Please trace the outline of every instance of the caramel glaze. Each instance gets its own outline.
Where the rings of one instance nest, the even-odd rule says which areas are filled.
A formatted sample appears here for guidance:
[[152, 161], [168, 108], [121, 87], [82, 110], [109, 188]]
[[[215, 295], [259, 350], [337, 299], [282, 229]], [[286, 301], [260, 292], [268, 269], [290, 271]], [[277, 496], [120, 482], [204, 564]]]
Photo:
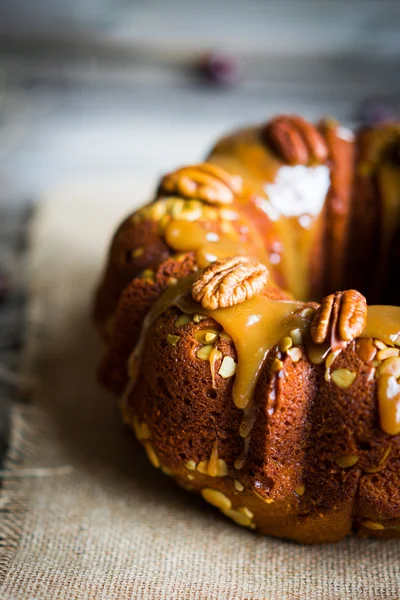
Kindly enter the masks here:
[[[269, 259], [267, 263], [273, 278], [280, 287], [290, 291], [293, 296], [302, 300], [321, 295], [321, 290], [313, 287], [310, 269], [312, 254], [319, 251], [319, 233], [322, 218], [321, 211], [329, 188], [330, 174], [327, 166], [315, 164], [304, 166], [289, 167], [278, 158], [261, 137], [261, 128], [247, 128], [223, 139], [217, 144], [209, 156], [208, 161], [217, 164], [233, 175], [239, 175], [243, 178], [245, 189], [240, 206], [241, 211], [251, 217], [266, 243], [266, 249]], [[316, 192], [313, 205], [301, 204], [306, 192], [310, 192], [313, 188]], [[290, 196], [290, 202], [283, 205], [283, 198]]]
[[219, 227], [212, 229], [207, 221], [190, 221], [177, 218], [170, 221], [165, 230], [164, 235], [167, 245], [179, 252], [195, 251], [198, 266], [203, 268], [218, 259], [230, 256], [243, 254], [268, 264], [268, 257], [259, 236], [258, 232], [243, 215], [239, 215], [237, 211], [231, 210], [230, 217], [236, 216], [235, 225], [231, 222], [225, 231]]

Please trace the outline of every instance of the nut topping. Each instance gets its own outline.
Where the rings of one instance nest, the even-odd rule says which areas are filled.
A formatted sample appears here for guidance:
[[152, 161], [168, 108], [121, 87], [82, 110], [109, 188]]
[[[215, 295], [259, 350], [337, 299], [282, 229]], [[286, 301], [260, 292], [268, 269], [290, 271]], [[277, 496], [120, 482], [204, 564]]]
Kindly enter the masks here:
[[214, 205], [228, 205], [232, 203], [235, 197], [241, 195], [242, 191], [242, 179], [238, 176], [233, 176], [220, 167], [211, 163], [201, 163], [197, 165], [184, 167], [174, 172], [168, 174], [163, 178], [159, 187], [158, 194], [178, 195], [182, 197], [196, 199]]
[[297, 116], [292, 116], [282, 115], [273, 119], [265, 125], [264, 134], [266, 139], [282, 159], [291, 165], [307, 165], [314, 162], [325, 163], [328, 157], [328, 148], [324, 138], [314, 125], [302, 118]]
[[234, 257], [216, 261], [206, 268], [203, 272], [195, 281], [192, 288], [192, 296], [194, 300], [201, 303], [204, 308], [212, 310], [232, 306], [243, 302], [261, 291], [265, 286], [268, 280], [268, 270], [263, 264], [253, 261], [245, 257]]
[[325, 297], [315, 315], [311, 325], [310, 332], [312, 340], [317, 344], [321, 344], [325, 342], [329, 342], [333, 350], [339, 349], [344, 347], [346, 343], [358, 337], [363, 331], [365, 327], [367, 315], [367, 308], [366, 299], [357, 290], [349, 290], [342, 292], [338, 292]]

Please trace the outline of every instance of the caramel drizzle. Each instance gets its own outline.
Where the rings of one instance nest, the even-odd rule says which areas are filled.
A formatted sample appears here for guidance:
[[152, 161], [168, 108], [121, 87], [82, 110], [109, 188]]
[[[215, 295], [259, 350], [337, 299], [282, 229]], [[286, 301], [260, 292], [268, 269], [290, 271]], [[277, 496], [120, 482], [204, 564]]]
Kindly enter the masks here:
[[201, 269], [218, 259], [242, 254], [258, 260], [267, 265], [269, 261], [262, 242], [253, 227], [241, 215], [240, 219], [246, 223], [247, 237], [242, 236], [231, 226], [228, 233], [221, 231], [216, 232], [207, 227], [207, 222], [191, 221], [176, 219], [171, 220], [165, 229], [164, 236], [168, 245], [175, 250], [181, 252], [195, 251], [197, 263]]
[[400, 307], [385, 305], [372, 305], [368, 307], [367, 321], [363, 332], [360, 337], [367, 338], [373, 338], [381, 340], [390, 345], [396, 342], [400, 334]]
[[[238, 362], [235, 381], [233, 388], [233, 399], [236, 407], [243, 410], [250, 404], [259, 375], [269, 350], [291, 331], [295, 326], [290, 318], [303, 304], [298, 302], [271, 300], [261, 295], [257, 295], [236, 306], [210, 311], [202, 309], [202, 312], [215, 319], [232, 338], [234, 342], [238, 356]], [[177, 305], [184, 311], [185, 306], [181, 303]]]

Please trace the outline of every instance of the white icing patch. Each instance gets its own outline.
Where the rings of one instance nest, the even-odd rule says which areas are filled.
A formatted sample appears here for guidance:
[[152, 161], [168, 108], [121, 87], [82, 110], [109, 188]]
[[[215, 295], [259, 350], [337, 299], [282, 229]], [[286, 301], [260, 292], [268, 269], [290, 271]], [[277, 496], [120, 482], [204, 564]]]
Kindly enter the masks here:
[[339, 126], [336, 130], [336, 135], [340, 138], [346, 141], [351, 142], [354, 140], [354, 133], [349, 129], [343, 126]]
[[292, 216], [300, 216], [305, 214], [314, 215], [319, 214], [323, 206], [330, 184], [330, 173], [328, 167], [322, 165], [312, 168], [298, 165], [293, 167], [287, 166], [283, 166], [278, 172], [275, 182], [264, 186], [268, 199], [257, 203], [271, 220], [277, 220], [279, 215]]

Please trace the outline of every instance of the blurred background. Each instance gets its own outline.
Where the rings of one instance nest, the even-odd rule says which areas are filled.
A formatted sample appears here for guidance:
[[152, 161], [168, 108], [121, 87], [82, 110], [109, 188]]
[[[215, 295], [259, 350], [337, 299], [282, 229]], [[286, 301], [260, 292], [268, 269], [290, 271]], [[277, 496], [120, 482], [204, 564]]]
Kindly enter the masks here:
[[0, 187], [7, 198], [35, 198], [50, 187], [77, 178], [141, 176], [154, 177], [178, 164], [199, 159], [222, 132], [247, 122], [263, 121], [275, 112], [297, 112], [313, 119], [328, 113], [352, 125], [361, 120], [389, 118], [400, 109], [400, 2], [393, 0], [204, 0], [196, 2], [171, 0], [0, 0]]
[[116, 189], [139, 190], [145, 200], [151, 186], [164, 171], [201, 158], [221, 133], [247, 123], [262, 121], [278, 112], [296, 112], [313, 119], [329, 114], [350, 125], [396, 118], [400, 116], [400, 1], [394, 0], [202, 0], [198, 2], [167, 0], [0, 0], [0, 451], [6, 424], [4, 405], [8, 396], [25, 384], [15, 377], [22, 340], [26, 282], [26, 229], [34, 204], [43, 197], [55, 199], [67, 189], [110, 190], [110, 202]]

